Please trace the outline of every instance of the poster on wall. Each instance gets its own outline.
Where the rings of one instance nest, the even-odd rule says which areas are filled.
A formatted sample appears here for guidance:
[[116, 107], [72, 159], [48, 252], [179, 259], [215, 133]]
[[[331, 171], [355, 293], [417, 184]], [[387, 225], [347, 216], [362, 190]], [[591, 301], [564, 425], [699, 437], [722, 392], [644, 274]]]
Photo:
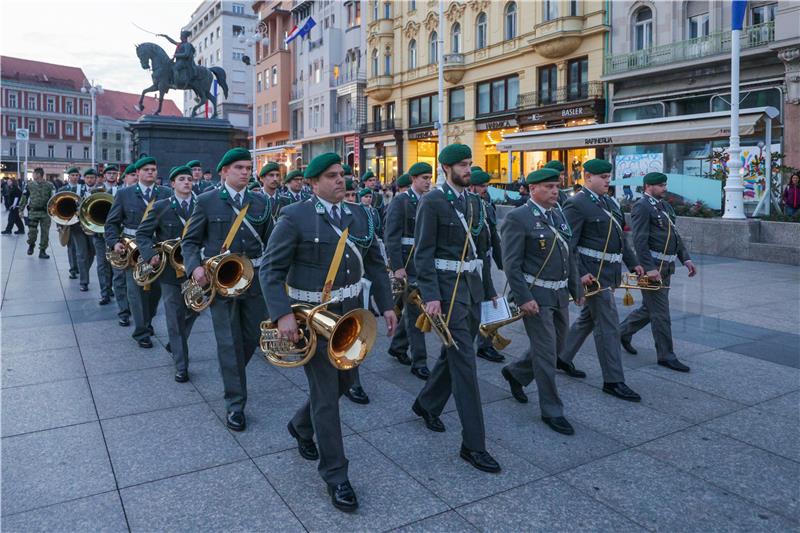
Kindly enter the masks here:
[[642, 177], [650, 172], [663, 172], [663, 154], [659, 153], [649, 153], [647, 154], [633, 154], [617, 155], [615, 158], [615, 178], [621, 178]]
[[[762, 198], [767, 190], [766, 177], [766, 149], [755, 146], [741, 147], [741, 159], [743, 174], [744, 191], [743, 193], [745, 202], [759, 202]], [[780, 164], [780, 160], [771, 160], [773, 171], [774, 176]], [[780, 152], [781, 148], [780, 144], [772, 144], [771, 153]], [[729, 158], [729, 147], [725, 147], [723, 151]], [[720, 163], [727, 167], [727, 157]], [[719, 163], [715, 163], [714, 167], [718, 167]]]

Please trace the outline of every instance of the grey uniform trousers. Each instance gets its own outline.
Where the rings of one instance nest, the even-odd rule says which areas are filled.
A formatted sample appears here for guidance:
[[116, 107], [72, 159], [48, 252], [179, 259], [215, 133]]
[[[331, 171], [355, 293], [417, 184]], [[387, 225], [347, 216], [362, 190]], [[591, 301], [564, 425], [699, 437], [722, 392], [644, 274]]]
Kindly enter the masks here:
[[126, 271], [112, 268], [112, 280], [113, 290], [118, 309], [118, 317], [121, 319], [129, 319], [131, 315], [131, 311], [127, 293], [127, 280]]
[[415, 324], [420, 314], [420, 310], [416, 305], [410, 304], [404, 295], [404, 306], [398, 325], [398, 329], [392, 339], [389, 350], [392, 353], [405, 353], [410, 349], [413, 368], [427, 368], [427, 354], [424, 333], [417, 328]]
[[449, 323], [449, 329], [458, 347], [447, 348], [443, 347], [430, 375], [417, 399], [422, 408], [434, 415], [440, 416], [451, 394], [454, 396], [462, 428], [462, 441], [464, 446], [472, 451], [485, 451], [485, 430], [477, 374], [474, 340], [479, 325], [480, 315], [480, 303], [467, 305], [457, 302], [453, 308]]
[[569, 329], [565, 346], [558, 358], [568, 363], [572, 362], [577, 352], [583, 344], [589, 333], [593, 333], [597, 353], [603, 376], [604, 382], [609, 383], [624, 382], [624, 371], [621, 363], [619, 325], [619, 320], [613, 293], [607, 290], [587, 298], [578, 318]]
[[193, 324], [199, 314], [186, 307], [181, 290], [181, 285], [169, 283], [162, 283], [162, 290], [168, 335], [172, 356], [175, 363], [176, 371], [188, 371], [188, 340]]
[[69, 272], [72, 274], [79, 274], [79, 268], [78, 263], [76, 246], [75, 241], [72, 234], [75, 229], [74, 227], [70, 227], [69, 229], [65, 229], [61, 231], [70, 231], [70, 234], [67, 245]]
[[340, 371], [332, 366], [327, 355], [327, 341], [319, 337], [316, 353], [307, 364], [303, 366], [309, 385], [309, 397], [292, 418], [291, 423], [301, 438], [311, 440], [315, 435], [320, 457], [318, 471], [325, 482], [329, 484], [339, 484], [348, 480], [348, 462], [344, 452], [339, 407], [339, 398], [352, 384], [355, 373], [351, 371]]
[[68, 254], [70, 257], [70, 270], [72, 270], [72, 256], [73, 252], [75, 256], [75, 271], [79, 276], [79, 283], [82, 285], [88, 285], [89, 281], [89, 274], [94, 257], [94, 247], [90, 236], [86, 235], [78, 223], [70, 227], [70, 231]]
[[535, 379], [537, 385], [541, 414], [546, 417], [558, 417], [563, 416], [563, 404], [558, 395], [555, 378], [556, 355], [563, 349], [569, 325], [568, 306], [561, 307], [541, 306], [538, 314], [524, 317], [523, 324], [530, 342], [530, 347], [524, 359], [506, 366], [514, 379], [524, 386], [528, 385]]
[[[102, 234], [97, 234], [91, 237], [93, 241], [97, 276], [100, 289], [101, 298], [111, 298], [113, 281], [112, 268], [106, 257], [106, 246]], [[126, 308], [127, 306], [127, 298], [126, 300]], [[124, 291], [124, 285], [122, 290]]]
[[[669, 288], [656, 291], [641, 290], [643, 301], [641, 306], [629, 314], [620, 326], [621, 336], [630, 338], [650, 322], [653, 337], [656, 348], [658, 361], [668, 361], [677, 359], [673, 347], [673, 342], [671, 330], [671, 320], [669, 306]], [[671, 276], [665, 275], [663, 279], [664, 286], [669, 286]]]
[[257, 270], [252, 285], [245, 295], [235, 298], [216, 297], [210, 306], [212, 320], [217, 347], [217, 355], [224, 388], [224, 397], [228, 411], [244, 411], [247, 399], [247, 390], [246, 367], [259, 344], [260, 333], [260, 322], [267, 316], [266, 305], [259, 286]]
[[132, 337], [137, 341], [148, 338], [152, 335], [152, 319], [156, 314], [161, 294], [161, 289], [160, 285], [157, 281], [150, 286], [150, 290], [145, 291], [144, 288], [136, 284], [133, 278], [133, 270], [129, 268], [125, 270], [127, 297], [135, 328]]

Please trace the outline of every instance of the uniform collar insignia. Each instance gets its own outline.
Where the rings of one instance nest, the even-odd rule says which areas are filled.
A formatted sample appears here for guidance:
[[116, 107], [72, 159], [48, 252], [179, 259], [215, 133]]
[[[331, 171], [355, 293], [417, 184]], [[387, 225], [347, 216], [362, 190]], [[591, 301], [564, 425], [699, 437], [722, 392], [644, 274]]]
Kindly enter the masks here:
[[325, 214], [325, 209], [321, 202], [317, 199], [316, 198], [315, 205], [315, 210], [317, 214], [321, 215]]
[[347, 203], [343, 202], [342, 205], [342, 212], [348, 215], [350, 215], [352, 214], [349, 207], [348, 207]]

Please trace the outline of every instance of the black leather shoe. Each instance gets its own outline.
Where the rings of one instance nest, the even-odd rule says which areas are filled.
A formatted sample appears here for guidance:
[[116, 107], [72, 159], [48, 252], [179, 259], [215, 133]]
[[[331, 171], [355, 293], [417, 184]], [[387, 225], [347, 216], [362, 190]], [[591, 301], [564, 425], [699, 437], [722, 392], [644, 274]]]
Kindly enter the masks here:
[[79, 290], [82, 292], [86, 292], [89, 290], [88, 285], [84, 284], [81, 284]]
[[411, 367], [411, 373], [418, 378], [426, 382], [430, 376], [430, 370], [426, 367]]
[[153, 344], [150, 338], [144, 338], [138, 341], [138, 345], [141, 349], [142, 348], [148, 349], [153, 348]]
[[319, 459], [319, 455], [318, 450], [313, 440], [302, 439], [290, 421], [287, 425], [288, 432], [298, 442], [298, 451], [301, 456], [302, 457], [307, 460], [311, 460], [315, 461]]
[[574, 435], [574, 429], [568, 421], [563, 417], [545, 417], [543, 416], [541, 417], [545, 424], [549, 426], [553, 430], [559, 433], [566, 435]]
[[27, 255], [33, 255], [34, 251], [34, 246], [32, 245], [30, 245], [27, 250]]
[[362, 387], [358, 385], [352, 386], [344, 392], [344, 395], [353, 402], [359, 404], [368, 404], [370, 401], [368, 396], [365, 392]]
[[184, 383], [189, 381], [188, 371], [176, 371], [174, 378], [176, 382], [180, 383]]
[[641, 402], [641, 396], [628, 387], [624, 382], [619, 382], [617, 383], [604, 383], [602, 391], [627, 401], [636, 402]]
[[348, 480], [346, 482], [336, 485], [328, 485], [328, 492], [331, 497], [331, 501], [334, 507], [343, 512], [354, 512], [358, 507], [358, 501], [355, 493]]
[[244, 413], [241, 411], [228, 411], [226, 418], [226, 424], [228, 428], [234, 431], [244, 431], [246, 427], [246, 421]]
[[522, 386], [513, 376], [510, 372], [506, 366], [501, 369], [501, 374], [503, 377], [509, 384], [512, 395], [518, 402], [523, 403], [528, 403], [529, 399], [524, 391]]
[[417, 416], [422, 417], [428, 429], [435, 432], [445, 432], [446, 430], [445, 426], [439, 417], [432, 414], [423, 409], [417, 399], [412, 406], [412, 410]]
[[561, 370], [571, 377], [578, 378], [586, 378], [586, 373], [580, 370], [576, 369], [573, 363], [568, 363], [557, 358], [556, 365], [557, 369]]
[[106, 297], [102, 297], [99, 301], [98, 304], [102, 306], [110, 304], [111, 302], [110, 298]]
[[153, 336], [155, 335], [154, 329], [152, 325], [147, 326], [147, 328], [150, 335]]
[[[120, 318], [118, 322], [118, 324], [122, 327], [128, 327], [130, 324], [130, 319], [128, 318]], [[102, 302], [101, 305], [103, 305]]]
[[169, 351], [167, 352], [172, 353], [171, 344], [168, 342], [165, 346], [166, 351]]
[[71, 272], [69, 274], [69, 279], [77, 279], [78, 277], [77, 273]]
[[493, 347], [486, 348], [481, 348], [477, 350], [477, 356], [491, 362], [501, 362], [505, 361], [505, 357], [501, 354]]
[[404, 365], [409, 366], [413, 363], [406, 353], [399, 353], [388, 351], [388, 354], [392, 357], [397, 358], [398, 362]]
[[44, 251], [40, 251], [38, 257], [41, 259], [48, 259], [51, 257]]
[[690, 372], [690, 367], [689, 367], [678, 360], [674, 359], [675, 360], [663, 361], [658, 361], [658, 365], [680, 372]]
[[621, 336], [620, 339], [621, 344], [625, 351], [632, 355], [638, 354], [638, 351], [632, 346], [630, 337]]
[[23, 230], [19, 231], [15, 231], [14, 234], [19, 235], [25, 234], [25, 231]]
[[2, 234], [6, 235], [11, 234], [11, 230], [4, 230], [0, 232], [0, 234]]
[[492, 473], [497, 473], [501, 471], [501, 467], [487, 451], [479, 452], [469, 450], [462, 445], [460, 452], [460, 456], [474, 467], [482, 471]]

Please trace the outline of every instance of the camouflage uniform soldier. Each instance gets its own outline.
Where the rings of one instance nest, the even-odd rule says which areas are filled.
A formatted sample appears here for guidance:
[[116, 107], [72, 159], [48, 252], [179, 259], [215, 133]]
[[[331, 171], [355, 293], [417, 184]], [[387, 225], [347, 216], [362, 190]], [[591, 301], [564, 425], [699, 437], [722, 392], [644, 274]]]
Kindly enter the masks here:
[[27, 255], [32, 255], [36, 244], [38, 229], [41, 225], [41, 238], [39, 242], [39, 258], [48, 259], [49, 255], [45, 253], [49, 243], [50, 218], [47, 211], [47, 205], [49, 200], [53, 195], [55, 191], [54, 185], [44, 179], [44, 170], [38, 167], [34, 171], [34, 181], [27, 184], [20, 207], [22, 211], [27, 205], [28, 209], [29, 226]]

